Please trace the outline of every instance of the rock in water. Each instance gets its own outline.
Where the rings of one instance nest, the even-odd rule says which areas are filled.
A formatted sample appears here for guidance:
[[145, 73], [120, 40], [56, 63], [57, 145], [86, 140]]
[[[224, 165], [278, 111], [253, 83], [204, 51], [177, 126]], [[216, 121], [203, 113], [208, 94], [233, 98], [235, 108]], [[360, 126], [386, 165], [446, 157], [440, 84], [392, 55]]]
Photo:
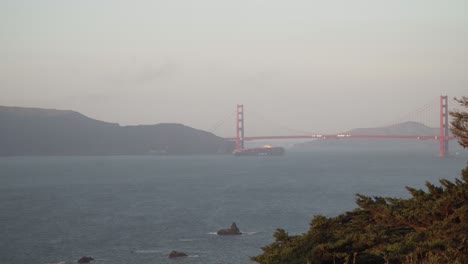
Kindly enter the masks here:
[[90, 263], [93, 259], [94, 261], [94, 258], [85, 256], [82, 257], [76, 262], [81, 263]]
[[227, 229], [222, 229], [218, 231], [217, 232], [218, 235], [238, 235], [242, 234], [237, 226], [235, 222], [234, 221], [231, 225], [231, 227]]
[[173, 251], [169, 254], [169, 258], [187, 257], [188, 255], [182, 252], [174, 251]]

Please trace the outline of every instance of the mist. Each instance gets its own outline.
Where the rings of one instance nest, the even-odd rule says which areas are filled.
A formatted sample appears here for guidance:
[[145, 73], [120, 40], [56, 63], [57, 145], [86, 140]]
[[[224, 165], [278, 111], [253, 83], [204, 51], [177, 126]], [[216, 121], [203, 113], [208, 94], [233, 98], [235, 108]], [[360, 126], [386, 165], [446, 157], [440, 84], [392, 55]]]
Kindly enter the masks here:
[[[228, 137], [234, 134], [234, 113], [236, 104], [244, 104], [246, 109], [246, 131], [249, 135], [284, 134], [280, 126], [306, 131], [336, 133], [358, 127], [371, 127], [385, 124], [417, 108], [440, 95], [459, 96], [466, 93], [468, 70], [468, 22], [466, 1], [337, 1], [296, 1], [292, 4], [281, 1], [109, 1], [0, 1], [0, 77], [1, 105], [75, 110], [93, 118], [124, 125], [168, 123], [179, 123], [209, 131], [216, 126], [215, 134]], [[277, 126], [263, 120], [272, 120]]]

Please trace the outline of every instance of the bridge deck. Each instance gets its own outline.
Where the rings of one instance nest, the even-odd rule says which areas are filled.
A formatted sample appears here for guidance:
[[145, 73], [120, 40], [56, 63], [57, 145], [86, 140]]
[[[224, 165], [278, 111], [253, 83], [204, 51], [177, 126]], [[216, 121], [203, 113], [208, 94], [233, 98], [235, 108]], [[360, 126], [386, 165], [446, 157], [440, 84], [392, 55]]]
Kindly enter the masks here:
[[[380, 139], [406, 139], [429, 140], [440, 140], [440, 135], [363, 135], [341, 134], [310, 134], [308, 135], [297, 135], [275, 136], [254, 136], [244, 137], [243, 140], [249, 141], [256, 140], [279, 139], [349, 139], [353, 138]], [[447, 136], [443, 139], [448, 140], [456, 139], [452, 136]], [[224, 138], [227, 140], [236, 140], [236, 137], [231, 137], [229, 138]]]

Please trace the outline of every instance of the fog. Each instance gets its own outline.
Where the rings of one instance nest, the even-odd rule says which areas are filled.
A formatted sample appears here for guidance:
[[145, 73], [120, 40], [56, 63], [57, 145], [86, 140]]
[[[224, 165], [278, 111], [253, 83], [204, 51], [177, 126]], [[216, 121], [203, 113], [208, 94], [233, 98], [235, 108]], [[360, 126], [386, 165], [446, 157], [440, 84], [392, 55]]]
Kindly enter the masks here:
[[357, 127], [370, 127], [386, 124], [441, 95], [457, 96], [466, 95], [468, 91], [468, 1], [380, 1], [376, 0], [338, 1], [268, 1], [252, 0], [146, 1], [88, 0], [72, 1], [44, 0], [16, 1], [0, 0], [0, 105], [65, 109], [72, 109], [95, 119], [127, 125], [132, 124], [180, 123], [223, 136], [234, 136], [235, 105], [239, 103], [246, 105], [246, 135], [284, 134], [288, 128], [311, 132], [330, 133], [342, 132]]

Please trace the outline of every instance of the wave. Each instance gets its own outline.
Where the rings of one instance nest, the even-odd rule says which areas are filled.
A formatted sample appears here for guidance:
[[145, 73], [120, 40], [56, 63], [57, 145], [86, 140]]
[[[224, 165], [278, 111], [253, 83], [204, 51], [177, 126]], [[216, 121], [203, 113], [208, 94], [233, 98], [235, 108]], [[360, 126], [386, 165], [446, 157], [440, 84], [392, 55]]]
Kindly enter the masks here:
[[161, 253], [165, 252], [163, 250], [151, 249], [143, 249], [139, 250], [133, 250], [129, 251], [132, 253], [139, 254], [148, 254]]
[[250, 236], [253, 235], [260, 233], [259, 231], [255, 231], [253, 232], [242, 232], [242, 235]]
[[198, 240], [199, 239], [191, 238], [182, 238], [184, 239], [179, 239], [179, 241], [184, 242], [190, 242]]
[[[243, 232], [242, 231], [241, 236], [249, 236], [254, 235], [260, 233], [260, 231], [255, 231], [251, 232]], [[207, 234], [213, 235], [217, 235], [217, 232], [210, 232]]]

